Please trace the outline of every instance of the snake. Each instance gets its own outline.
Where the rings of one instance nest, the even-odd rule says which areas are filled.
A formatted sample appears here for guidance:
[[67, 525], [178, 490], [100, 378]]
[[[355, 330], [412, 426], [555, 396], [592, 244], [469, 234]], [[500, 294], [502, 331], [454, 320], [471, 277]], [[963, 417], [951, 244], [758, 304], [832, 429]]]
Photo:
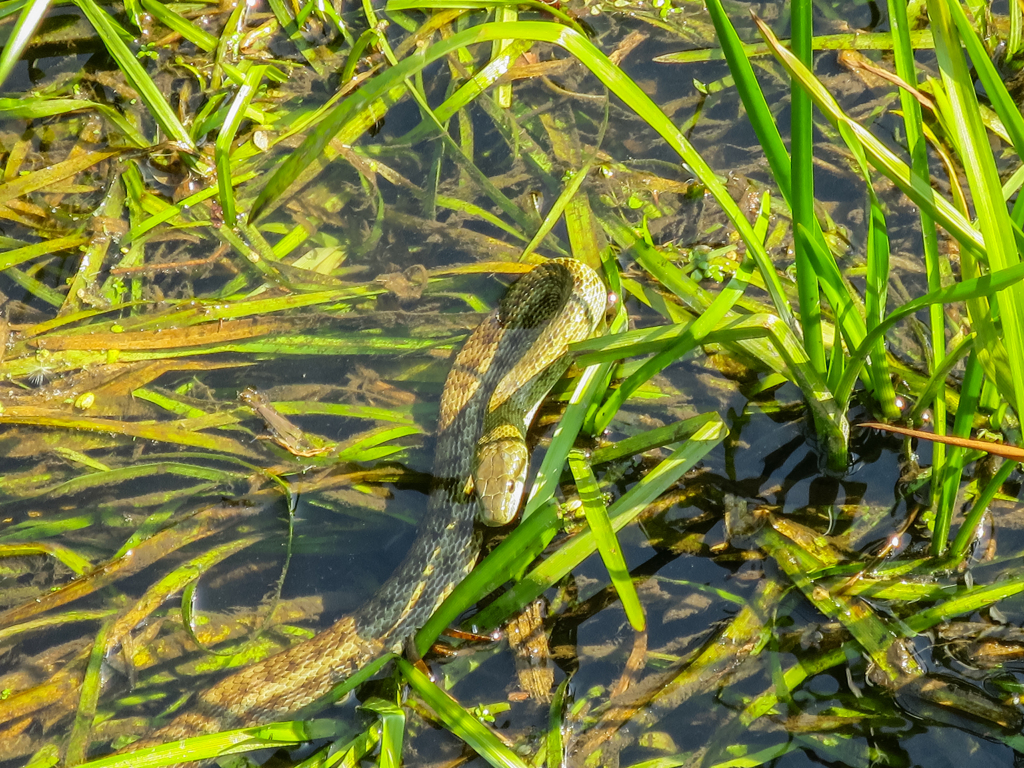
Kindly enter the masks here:
[[456, 357], [442, 391], [436, 435], [436, 450], [427, 508], [410, 549], [398, 567], [365, 603], [311, 638], [227, 676], [197, 695], [193, 703], [169, 722], [121, 751], [128, 752], [183, 738], [283, 720], [325, 698], [334, 687], [385, 653], [401, 653], [407, 642], [474, 565], [480, 552], [474, 521], [501, 526], [514, 517], [521, 502], [527, 471], [526, 433], [542, 400], [569, 366], [568, 345], [592, 337], [606, 316], [608, 293], [595, 271], [578, 260], [560, 257], [535, 266], [511, 285], [497, 306], [471, 334]]

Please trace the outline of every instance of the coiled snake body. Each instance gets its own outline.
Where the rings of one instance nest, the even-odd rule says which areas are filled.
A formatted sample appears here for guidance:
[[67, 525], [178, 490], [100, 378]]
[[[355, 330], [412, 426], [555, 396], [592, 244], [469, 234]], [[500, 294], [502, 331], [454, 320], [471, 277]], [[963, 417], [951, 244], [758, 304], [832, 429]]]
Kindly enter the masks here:
[[[392, 575], [365, 604], [314, 637], [233, 674], [198, 695], [192, 707], [165, 726], [132, 745], [129, 750], [223, 729], [256, 725], [282, 719], [324, 697], [331, 689], [370, 661], [388, 651], [397, 652], [472, 567], [478, 555], [472, 530], [481, 505], [493, 511], [484, 513], [498, 522], [518, 507], [525, 473], [525, 432], [542, 398], [567, 367], [566, 345], [589, 338], [604, 317], [607, 291], [590, 267], [569, 259], [556, 259], [536, 267], [512, 285], [498, 307], [468, 339], [449, 373], [441, 400], [434, 471], [428, 509], [408, 554]], [[507, 492], [515, 498], [503, 501]]]

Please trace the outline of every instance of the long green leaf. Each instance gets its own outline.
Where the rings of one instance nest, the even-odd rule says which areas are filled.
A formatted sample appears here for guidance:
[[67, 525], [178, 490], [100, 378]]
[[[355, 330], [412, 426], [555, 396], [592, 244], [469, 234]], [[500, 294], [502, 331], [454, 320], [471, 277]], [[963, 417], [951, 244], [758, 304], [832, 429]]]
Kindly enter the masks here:
[[0, 88], [4, 84], [15, 66], [28, 46], [36, 30], [52, 4], [52, 0], [29, 0], [24, 7], [0, 53]]

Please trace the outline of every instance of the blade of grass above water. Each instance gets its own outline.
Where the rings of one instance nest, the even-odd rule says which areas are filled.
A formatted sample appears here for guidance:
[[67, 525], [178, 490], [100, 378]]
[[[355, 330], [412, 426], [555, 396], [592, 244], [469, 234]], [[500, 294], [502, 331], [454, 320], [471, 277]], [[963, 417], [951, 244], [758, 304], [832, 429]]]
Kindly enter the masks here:
[[225, 223], [229, 226], [233, 226], [237, 219], [234, 191], [232, 183], [232, 163], [231, 150], [239, 128], [245, 116], [246, 111], [256, 94], [267, 68], [262, 65], [253, 65], [245, 74], [243, 82], [237, 91], [217, 136], [214, 153], [220, 202], [223, 210]]
[[[792, 182], [790, 198], [794, 226], [802, 224], [809, 233], [815, 229], [813, 160], [814, 150], [814, 135], [811, 100], [793, 79], [790, 86]], [[794, 253], [801, 325], [803, 333], [802, 341], [810, 364], [818, 373], [824, 375], [826, 371], [825, 349], [821, 328], [821, 312], [818, 282], [807, 252], [810, 246], [805, 239], [797, 237], [794, 241]], [[807, 66], [811, 64], [813, 29], [810, 0], [792, 0], [790, 5], [791, 43], [793, 55]], [[836, 315], [840, 314], [842, 308], [836, 307]]]
[[450, 731], [464, 741], [479, 755], [496, 768], [526, 768], [526, 764], [486, 727], [421, 672], [404, 659], [400, 658], [396, 662], [400, 671], [416, 693], [438, 716]]
[[12, 71], [31, 42], [37, 28], [50, 9], [53, 0], [29, 0], [23, 8], [0, 52], [0, 88], [4, 84]]
[[[817, 51], [830, 50], [875, 50], [888, 51], [894, 48], [892, 36], [887, 32], [864, 32], [858, 31], [850, 34], [818, 35], [812, 38], [812, 48]], [[723, 48], [710, 48], [701, 50], [689, 50], [655, 56], [652, 61], [660, 63], [694, 63], [727, 58]], [[759, 56], [771, 56], [771, 49], [765, 43], [741, 43], [736, 53], [747, 59]], [[911, 31], [911, 38], [913, 49], [925, 50], [933, 48], [932, 35], [928, 29]]]
[[143, 749], [123, 755], [113, 755], [81, 764], [80, 768], [160, 768], [198, 760], [208, 760], [222, 756], [249, 752], [267, 748], [296, 747], [313, 740], [332, 737], [337, 733], [337, 726], [330, 720], [285, 722], [264, 726], [227, 731], [212, 735], [199, 736]]
[[[889, 0], [888, 6], [894, 46], [894, 57], [897, 75], [913, 89], [919, 86], [916, 68], [916, 51], [911, 39], [912, 34], [906, 6], [902, 0]], [[900, 88], [900, 98], [908, 148], [911, 158], [911, 172], [925, 178], [929, 173], [929, 162], [921, 104], [908, 89]], [[943, 264], [939, 252], [937, 231], [933, 220], [924, 209], [918, 208], [929, 293], [941, 289]], [[941, 368], [946, 354], [945, 315], [943, 306], [934, 303], [928, 310], [930, 330], [932, 372]], [[923, 401], [923, 405], [932, 407], [937, 432], [944, 435], [946, 427], [946, 402], [940, 389], [930, 403]], [[931, 486], [932, 508], [938, 518], [949, 520], [952, 516], [942, 511], [944, 502], [940, 495], [941, 485], [937, 483]], [[946, 471], [947, 455], [944, 446], [939, 445], [933, 451], [933, 465], [940, 474]]]
[[646, 622], [644, 612], [624, 559], [622, 550], [608, 517], [608, 510], [604, 502], [599, 485], [586, 456], [577, 449], [569, 454], [569, 466], [577, 486], [577, 492], [589, 526], [594, 535], [596, 544], [610, 580], [618, 595], [631, 626], [638, 633], [646, 630]]
[[[942, 79], [956, 117], [953, 124], [957, 138], [956, 143], [969, 184], [979, 227], [984, 238], [989, 267], [993, 272], [1021, 264], [1008, 211], [1002, 195], [1001, 185], [987, 132], [980, 118], [980, 109], [966, 62], [963, 56], [960, 37], [952, 23], [947, 4], [938, 0], [929, 0], [928, 7]], [[1024, 287], [1016, 283], [995, 298], [999, 304], [1002, 333], [987, 329], [991, 320], [990, 316], [978, 317], [972, 311], [972, 323], [978, 332], [980, 342], [979, 357], [989, 376], [999, 387], [1002, 395], [1019, 413], [1024, 402]], [[1009, 364], [1009, 383], [999, 373], [1003, 359]], [[1005, 343], [1005, 353], [999, 354], [999, 338]]]

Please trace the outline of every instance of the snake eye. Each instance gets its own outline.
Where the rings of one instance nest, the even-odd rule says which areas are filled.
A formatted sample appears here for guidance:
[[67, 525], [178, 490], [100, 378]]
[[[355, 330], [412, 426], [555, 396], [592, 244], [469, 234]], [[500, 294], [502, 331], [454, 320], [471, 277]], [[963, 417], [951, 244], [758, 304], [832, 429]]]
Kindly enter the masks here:
[[620, 302], [620, 297], [616, 292], [608, 291], [606, 299], [606, 307], [603, 320], [605, 326], [609, 325], [614, 318], [618, 310]]

